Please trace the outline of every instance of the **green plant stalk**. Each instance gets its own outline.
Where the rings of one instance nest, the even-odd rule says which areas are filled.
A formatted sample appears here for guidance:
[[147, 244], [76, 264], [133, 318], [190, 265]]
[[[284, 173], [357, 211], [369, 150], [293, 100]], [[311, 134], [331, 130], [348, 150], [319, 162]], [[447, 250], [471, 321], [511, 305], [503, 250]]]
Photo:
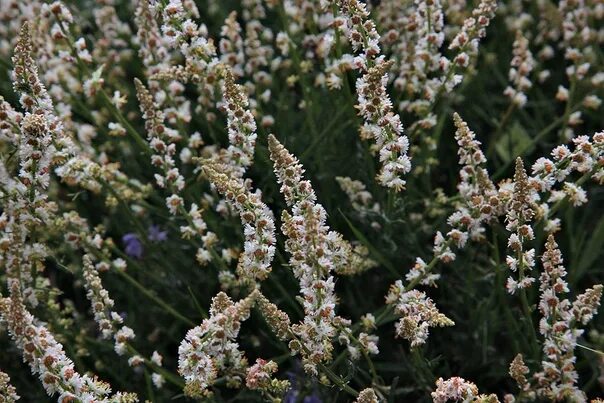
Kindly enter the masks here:
[[173, 316], [178, 319], [182, 322], [190, 326], [195, 326], [195, 323], [181, 314], [176, 310], [154, 294], [124, 271], [122, 270], [116, 270], [117, 273], [137, 289], [144, 295], [150, 299], [163, 308]]

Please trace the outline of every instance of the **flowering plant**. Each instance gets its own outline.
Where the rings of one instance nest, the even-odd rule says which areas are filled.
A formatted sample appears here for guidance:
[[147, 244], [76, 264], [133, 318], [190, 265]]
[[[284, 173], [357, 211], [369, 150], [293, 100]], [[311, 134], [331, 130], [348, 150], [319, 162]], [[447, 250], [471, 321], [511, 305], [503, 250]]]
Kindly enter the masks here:
[[0, 0], [0, 377], [0, 402], [56, 400], [60, 402], [214, 401], [327, 402], [461, 401], [466, 402], [595, 401], [604, 391], [602, 316], [597, 316], [603, 291], [604, 218], [602, 212], [604, 173], [604, 52], [604, 5], [601, 0], [522, 1], [360, 0], [187, 0], [85, 1]]

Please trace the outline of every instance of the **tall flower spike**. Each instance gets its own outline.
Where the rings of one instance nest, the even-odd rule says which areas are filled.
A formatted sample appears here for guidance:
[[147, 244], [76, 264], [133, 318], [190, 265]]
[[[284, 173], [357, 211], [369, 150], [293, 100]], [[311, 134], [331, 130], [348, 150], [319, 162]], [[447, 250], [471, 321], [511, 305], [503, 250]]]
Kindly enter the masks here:
[[322, 206], [316, 203], [316, 196], [309, 181], [303, 179], [303, 168], [296, 158], [283, 147], [274, 136], [269, 135], [269, 149], [278, 181], [281, 185], [281, 191], [291, 209], [291, 214], [284, 210], [282, 216], [282, 231], [287, 237], [285, 248], [290, 255], [290, 263], [294, 274], [299, 281], [305, 314], [303, 322], [292, 326], [292, 330], [300, 339], [300, 343], [289, 344], [293, 349], [302, 353], [305, 368], [308, 372], [316, 374], [316, 364], [331, 361], [333, 348], [332, 339], [336, 334], [337, 326], [344, 326], [342, 319], [335, 315], [336, 298], [334, 290], [334, 279], [332, 272], [338, 267], [346, 264], [351, 261], [350, 246], [337, 232], [330, 231], [326, 223], [326, 212]]
[[97, 322], [103, 338], [109, 338], [115, 331], [116, 322], [121, 323], [121, 319], [118, 315], [114, 317], [111, 311], [115, 302], [109, 296], [108, 292], [103, 287], [97, 271], [89, 255], [84, 255], [83, 260], [83, 271], [84, 285], [87, 291], [87, 297], [91, 303], [95, 321]]
[[20, 101], [26, 112], [18, 122], [20, 135], [18, 146], [19, 165], [18, 180], [13, 182], [14, 186], [2, 207], [8, 220], [3, 229], [8, 243], [1, 249], [10, 284], [16, 277], [25, 299], [30, 306], [36, 306], [38, 302], [35, 290], [33, 274], [43, 270], [47, 249], [43, 242], [38, 242], [36, 231], [52, 216], [57, 205], [49, 202], [46, 192], [50, 182], [51, 165], [62, 163], [66, 153], [56, 151], [70, 145], [69, 137], [63, 136], [61, 123], [54, 114], [52, 102], [44, 86], [40, 80], [37, 67], [32, 54], [33, 50], [29, 23], [25, 22], [22, 26], [13, 57], [13, 77], [14, 89], [20, 96]]
[[34, 113], [39, 109], [48, 111], [52, 110], [52, 104], [46, 88], [39, 79], [38, 70], [37, 66], [32, 55], [33, 48], [30, 30], [29, 22], [25, 21], [22, 26], [12, 59], [13, 65], [14, 81], [13, 85], [16, 93], [21, 94], [20, 101], [24, 109], [29, 112]]
[[114, 350], [118, 355], [122, 355], [127, 352], [129, 341], [135, 338], [135, 333], [131, 328], [124, 326], [122, 317], [116, 312], [112, 310], [114, 302], [109, 296], [108, 291], [104, 289], [96, 267], [94, 265], [90, 255], [86, 254], [83, 258], [83, 263], [84, 267], [83, 272], [84, 284], [87, 291], [87, 297], [91, 303], [95, 321], [96, 321], [101, 332], [101, 336], [106, 339], [113, 336], [114, 340]]
[[486, 168], [486, 159], [481, 149], [481, 143], [475, 138], [475, 134], [457, 113], [454, 113], [454, 122], [456, 127], [455, 138], [458, 144], [459, 165], [461, 165], [460, 174], [461, 181], [457, 187], [464, 202], [449, 218], [448, 222], [455, 228], [463, 233], [463, 238], [482, 239], [484, 230], [484, 223], [495, 218], [503, 209], [497, 198], [497, 193]]
[[509, 204], [506, 218], [507, 222], [506, 229], [511, 232], [508, 241], [508, 246], [515, 254], [506, 258], [506, 262], [511, 271], [514, 272], [518, 270], [519, 274], [517, 281], [510, 276], [507, 281], [506, 288], [510, 294], [514, 294], [517, 290], [527, 288], [535, 281], [534, 277], [526, 276], [526, 270], [532, 270], [535, 264], [535, 249], [524, 250], [524, 242], [534, 239], [534, 233], [530, 223], [535, 214], [533, 208], [533, 202], [531, 198], [531, 190], [528, 176], [525, 170], [522, 159], [519, 156], [516, 160], [512, 197]]
[[380, 37], [375, 27], [375, 23], [370, 19], [365, 4], [357, 0], [332, 0], [339, 8], [346, 20], [348, 38], [352, 45], [354, 50], [362, 52], [355, 60], [354, 64], [361, 70], [362, 76], [357, 79], [356, 85], [358, 100], [357, 108], [366, 123], [360, 131], [375, 139], [380, 161], [382, 167], [377, 177], [380, 184], [396, 191], [402, 191], [406, 183], [402, 176], [411, 170], [411, 161], [407, 154], [409, 147], [409, 140], [403, 133], [403, 129], [399, 115], [392, 111], [392, 102], [387, 92], [388, 72], [393, 63], [384, 60], [384, 56], [380, 56], [379, 41]]
[[511, 67], [508, 75], [511, 85], [504, 90], [504, 95], [510, 98], [513, 104], [520, 108], [525, 105], [527, 98], [525, 92], [532, 87], [529, 76], [534, 67], [534, 60], [531, 52], [529, 48], [529, 42], [519, 29], [516, 33], [516, 38], [513, 45], [513, 57], [511, 63]]
[[151, 159], [153, 165], [159, 167], [163, 175], [155, 174], [156, 183], [160, 187], [168, 189], [172, 194], [166, 198], [166, 203], [171, 213], [175, 215], [183, 206], [184, 201], [179, 194], [184, 187], [185, 183], [184, 179], [177, 168], [174, 160], [174, 156], [176, 149], [175, 139], [178, 138], [178, 133], [173, 129], [168, 128], [164, 124], [164, 114], [159, 109], [155, 103], [151, 94], [141, 81], [136, 78], [134, 79], [141, 111], [145, 120], [145, 126], [150, 147], [153, 152]]
[[440, 274], [430, 272], [438, 260], [448, 264], [457, 257], [450, 247], [463, 248], [469, 239], [478, 240], [483, 239], [484, 224], [496, 217], [500, 210], [495, 188], [485, 167], [486, 160], [480, 148], [480, 142], [475, 139], [475, 135], [456, 112], [453, 119], [457, 129], [455, 135], [458, 145], [459, 162], [462, 167], [460, 171], [461, 182], [457, 187], [461, 198], [454, 213], [450, 215], [447, 221], [452, 228], [445, 237], [438, 231], [435, 237], [432, 260], [428, 263], [418, 256], [414, 267], [406, 274], [407, 286], [403, 286], [402, 281], [398, 281], [392, 286], [386, 299], [388, 303], [394, 305], [395, 312], [401, 316], [397, 326], [397, 336], [408, 339], [412, 346], [423, 344], [427, 339], [429, 327], [440, 326], [449, 326], [454, 324], [444, 315], [439, 313], [433, 302], [422, 292], [412, 289], [418, 284], [435, 286]]
[[398, 77], [394, 83], [395, 87], [406, 94], [406, 101], [401, 102], [401, 108], [419, 115], [423, 118], [417, 124], [426, 129], [433, 127], [436, 123], [436, 115], [426, 110], [427, 102], [433, 101], [438, 92], [443, 80], [446, 68], [451, 63], [440, 53], [445, 37], [444, 29], [443, 6], [440, 0], [427, 1], [423, 0], [414, 0], [414, 7], [409, 7], [408, 11], [402, 9], [403, 5], [398, 6], [402, 8], [396, 13], [396, 17], [409, 11], [408, 25], [411, 29], [391, 30], [392, 37], [398, 37], [395, 44], [395, 55], [400, 61], [395, 68], [398, 72]]
[[242, 180], [231, 179], [226, 175], [217, 171], [214, 166], [204, 166], [203, 169], [209, 180], [226, 199], [240, 215], [244, 228], [245, 243], [243, 253], [240, 257], [237, 270], [240, 275], [250, 279], [264, 280], [271, 270], [271, 264], [274, 256], [276, 240], [275, 235], [275, 226], [272, 213], [266, 204], [261, 201], [261, 192], [252, 193], [246, 186]]
[[235, 83], [233, 74], [230, 68], [226, 67], [224, 70], [224, 86], [223, 91], [227, 116], [227, 124], [229, 140], [230, 144], [227, 150], [229, 162], [233, 165], [234, 173], [237, 177], [242, 177], [246, 170], [253, 162], [255, 144], [257, 136], [256, 131], [256, 125], [253, 114], [249, 111], [249, 100], [244, 88], [240, 85]]
[[542, 316], [539, 327], [540, 333], [544, 336], [542, 370], [534, 375], [536, 382], [535, 389], [538, 396], [543, 399], [555, 401], [585, 401], [586, 396], [577, 386], [578, 374], [575, 368], [576, 358], [574, 352], [578, 339], [585, 331], [578, 326], [587, 324], [597, 311], [602, 294], [602, 285], [597, 285], [578, 296], [576, 300], [572, 305], [568, 299], [561, 299], [561, 295], [569, 292], [568, 285], [564, 278], [566, 274], [561, 253], [557, 247], [554, 237], [550, 234], [542, 257], [543, 271], [540, 277], [540, 295], [539, 309]]

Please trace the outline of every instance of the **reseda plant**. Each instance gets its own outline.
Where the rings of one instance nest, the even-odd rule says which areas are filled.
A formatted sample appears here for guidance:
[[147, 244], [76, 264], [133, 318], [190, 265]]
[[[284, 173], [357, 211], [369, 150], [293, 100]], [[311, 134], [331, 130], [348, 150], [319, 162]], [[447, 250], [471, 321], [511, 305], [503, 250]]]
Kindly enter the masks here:
[[0, 401], [119, 402], [152, 401], [388, 402], [401, 401], [465, 402], [594, 401], [604, 392], [600, 306], [602, 294], [604, 139], [601, 99], [604, 92], [604, 4], [598, 0], [549, 1], [331, 0], [246, 0], [239, 2], [206, 0], [0, 1], [0, 230]]

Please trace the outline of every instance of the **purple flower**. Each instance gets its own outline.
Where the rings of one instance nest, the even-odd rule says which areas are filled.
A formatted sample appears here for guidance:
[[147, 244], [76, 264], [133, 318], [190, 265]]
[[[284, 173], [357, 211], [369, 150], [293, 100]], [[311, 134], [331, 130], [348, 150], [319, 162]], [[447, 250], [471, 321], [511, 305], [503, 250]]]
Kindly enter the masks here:
[[303, 403], [322, 403], [322, 401], [320, 397], [319, 397], [316, 393], [316, 392], [311, 395], [304, 398]]
[[157, 225], [152, 225], [149, 227], [148, 234], [148, 239], [151, 241], [158, 242], [162, 242], [167, 240], [167, 231], [161, 231], [159, 226]]
[[[290, 381], [291, 386], [284, 397], [283, 403], [322, 403], [322, 400], [315, 386], [313, 390], [312, 394], [308, 395], [302, 391], [303, 387], [302, 383], [304, 383], [304, 375], [301, 371], [300, 363], [296, 361], [293, 371], [289, 371], [286, 373]], [[298, 399], [302, 396], [302, 400]]]
[[290, 389], [287, 393], [284, 398], [284, 403], [297, 403], [298, 391], [294, 389]]
[[129, 256], [139, 259], [142, 257], [143, 251], [143, 246], [140, 240], [136, 234], [132, 233], [127, 233], [122, 237], [122, 241], [125, 245], [125, 253]]

